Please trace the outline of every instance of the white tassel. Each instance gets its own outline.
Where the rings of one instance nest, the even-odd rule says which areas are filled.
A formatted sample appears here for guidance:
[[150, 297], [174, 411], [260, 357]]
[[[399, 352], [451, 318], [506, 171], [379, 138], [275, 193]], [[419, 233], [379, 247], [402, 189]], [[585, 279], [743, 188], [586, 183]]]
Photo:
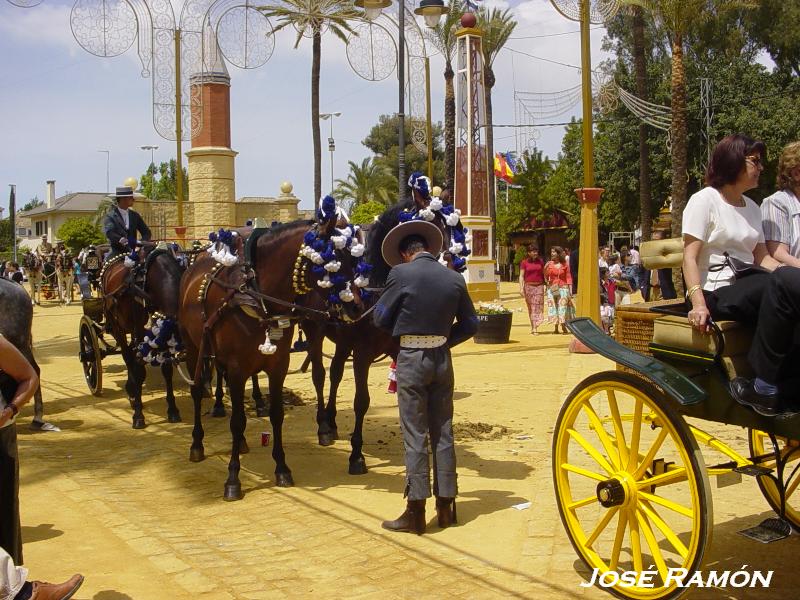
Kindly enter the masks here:
[[449, 250], [452, 254], [457, 255], [461, 253], [463, 249], [463, 245], [460, 243], [456, 242], [452, 242], [449, 248]]
[[453, 227], [459, 224], [460, 218], [460, 209], [455, 209], [453, 213], [452, 213], [446, 217], [446, 225]]
[[358, 287], [360, 288], [367, 287], [369, 284], [369, 278], [362, 275], [360, 275], [354, 280], [354, 284]]
[[274, 354], [278, 350], [277, 346], [272, 343], [269, 337], [269, 329], [267, 332], [266, 338], [263, 344], [258, 346], [258, 350], [265, 355], [269, 355]]
[[317, 281], [317, 285], [322, 288], [326, 289], [332, 287], [334, 284], [330, 280], [328, 275], [324, 275], [323, 279]]
[[426, 221], [431, 221], [435, 218], [435, 214], [430, 208], [426, 208], [419, 211], [419, 216], [423, 218]]
[[443, 205], [443, 204], [440, 198], [436, 197], [434, 197], [429, 204], [428, 208], [433, 211], [437, 212], [441, 210]]
[[360, 257], [364, 254], [365, 250], [365, 245], [360, 243], [355, 242], [350, 248], [350, 252], [353, 257]]
[[126, 256], [124, 260], [124, 266], [127, 268], [133, 268], [136, 264], [130, 257]]
[[324, 269], [330, 273], [334, 273], [339, 271], [341, 267], [341, 262], [333, 260], [324, 265]]
[[320, 253], [315, 251], [315, 253], [314, 251], [310, 257], [309, 257], [312, 262], [319, 265], [324, 263], [324, 259], [322, 257]]
[[347, 242], [347, 237], [343, 235], [338, 235], [330, 237], [331, 241], [333, 242], [336, 249], [342, 249], [346, 246]]
[[348, 281], [346, 289], [339, 292], [340, 299], [344, 302], [352, 302], [354, 299], [354, 295], [350, 288], [350, 284]]

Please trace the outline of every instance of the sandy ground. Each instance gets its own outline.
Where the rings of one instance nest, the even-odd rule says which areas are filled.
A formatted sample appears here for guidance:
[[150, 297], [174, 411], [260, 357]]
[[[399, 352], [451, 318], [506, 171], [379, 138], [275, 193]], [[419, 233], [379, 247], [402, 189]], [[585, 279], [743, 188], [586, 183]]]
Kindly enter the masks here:
[[[484, 433], [458, 442], [460, 526], [418, 537], [382, 531], [379, 521], [397, 516], [402, 509], [403, 467], [395, 397], [386, 392], [387, 363], [377, 364], [370, 373], [372, 404], [365, 427], [368, 475], [347, 475], [347, 435], [330, 448], [317, 446], [311, 376], [294, 372], [285, 383], [306, 402], [287, 409], [285, 450], [297, 487], [275, 488], [271, 450], [260, 446], [260, 432], [269, 430], [268, 419], [257, 418], [249, 403], [247, 437], [252, 452], [243, 457], [242, 481], [245, 499], [229, 504], [221, 500], [230, 444], [227, 419], [205, 418], [207, 460], [197, 464], [189, 463], [191, 401], [185, 384], [178, 382], [178, 402], [185, 423], [168, 425], [160, 372], [150, 369], [144, 401], [149, 428], [134, 432], [124, 389], [125, 368], [119, 356], [104, 361], [104, 395], [89, 396], [77, 356], [77, 331], [82, 306], [61, 307], [51, 303], [35, 309], [35, 352], [42, 367], [46, 417], [64, 430], [60, 433], [31, 433], [27, 427], [33, 410], [27, 406], [19, 422], [22, 516], [26, 563], [35, 578], [59, 581], [80, 570], [87, 578], [76, 599], [112, 600], [181, 598], [269, 598], [325, 596], [336, 598], [607, 598], [605, 592], [579, 587], [587, 574], [570, 545], [558, 517], [551, 478], [550, 449], [552, 431], [563, 397], [585, 376], [614, 366], [598, 356], [568, 354], [569, 335], [530, 335], [526, 313], [515, 312], [511, 343], [504, 345], [463, 344], [455, 350], [457, 427]], [[772, 590], [699, 590], [694, 598], [795, 598], [800, 576], [796, 568], [797, 536], [765, 547], [735, 534], [771, 514], [754, 481], [747, 478], [741, 485], [714, 490], [714, 536], [707, 562], [710, 568], [775, 570]], [[352, 428], [352, 374], [348, 369], [340, 394], [339, 427], [343, 434]], [[745, 431], [712, 426], [711, 430], [745, 452]], [[503, 300], [517, 309], [523, 305], [514, 284], [503, 284]], [[526, 511], [511, 508], [524, 501], [533, 503]], [[297, 369], [303, 358], [295, 354], [291, 368]]]

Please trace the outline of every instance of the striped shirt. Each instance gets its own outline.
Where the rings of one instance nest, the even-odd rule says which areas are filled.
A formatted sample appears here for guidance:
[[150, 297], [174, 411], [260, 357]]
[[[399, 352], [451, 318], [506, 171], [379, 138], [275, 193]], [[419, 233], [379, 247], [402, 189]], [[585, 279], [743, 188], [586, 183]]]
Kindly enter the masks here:
[[779, 242], [787, 245], [792, 256], [800, 258], [800, 201], [790, 190], [781, 190], [766, 198], [761, 205], [762, 217], [762, 225], [764, 232], [765, 240]]

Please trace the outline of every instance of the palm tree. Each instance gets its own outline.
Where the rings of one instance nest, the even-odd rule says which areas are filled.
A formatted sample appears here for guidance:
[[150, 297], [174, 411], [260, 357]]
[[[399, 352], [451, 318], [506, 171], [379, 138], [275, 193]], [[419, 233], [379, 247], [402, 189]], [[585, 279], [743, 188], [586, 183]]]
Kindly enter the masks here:
[[[640, 223], [643, 241], [649, 241], [652, 235], [652, 220], [653, 222], [649, 160], [649, 151], [647, 129], [647, 124], [640, 120], [639, 127], [639, 152], [640, 156], [639, 175]], [[631, 6], [633, 43], [633, 52], [636, 88], [636, 95], [643, 100], [648, 100], [647, 85], [647, 52], [644, 32], [645, 28], [643, 9], [639, 6]]]
[[282, 4], [265, 6], [258, 8], [268, 17], [277, 18], [276, 32], [290, 25], [295, 28], [297, 35], [294, 47], [297, 48], [304, 36], [310, 36], [312, 41], [311, 100], [311, 112], [314, 159], [314, 185], [315, 203], [321, 198], [321, 149], [319, 107], [319, 91], [321, 56], [321, 40], [324, 27], [328, 27], [339, 39], [346, 43], [348, 33], [352, 33], [352, 29], [347, 20], [359, 17], [352, 3], [345, 0], [283, 0]]
[[[492, 66], [495, 59], [508, 40], [515, 28], [517, 23], [509, 10], [502, 10], [495, 8], [488, 10], [482, 7], [478, 13], [478, 27], [483, 33], [482, 45], [484, 61], [485, 108], [486, 126], [486, 151], [489, 164], [488, 175], [489, 207], [492, 223], [496, 223], [496, 207], [493, 160], [494, 160], [493, 129], [492, 90], [496, 82]], [[492, 256], [494, 256], [494, 248], [492, 248]]]
[[334, 195], [338, 200], [348, 202], [348, 210], [370, 201], [376, 201], [388, 206], [393, 200], [392, 190], [394, 186], [394, 180], [391, 174], [385, 166], [381, 165], [368, 157], [362, 160], [360, 167], [353, 161], [348, 161], [350, 172], [345, 180], [340, 179], [336, 180], [337, 185]]
[[455, 120], [456, 112], [453, 80], [455, 75], [452, 64], [452, 60], [456, 45], [456, 32], [460, 26], [460, 19], [464, 12], [464, 4], [462, 0], [451, 0], [449, 11], [446, 15], [429, 34], [429, 38], [436, 50], [440, 52], [445, 62], [444, 78], [445, 82], [444, 138], [445, 148], [445, 168], [447, 185], [452, 188], [455, 171]]

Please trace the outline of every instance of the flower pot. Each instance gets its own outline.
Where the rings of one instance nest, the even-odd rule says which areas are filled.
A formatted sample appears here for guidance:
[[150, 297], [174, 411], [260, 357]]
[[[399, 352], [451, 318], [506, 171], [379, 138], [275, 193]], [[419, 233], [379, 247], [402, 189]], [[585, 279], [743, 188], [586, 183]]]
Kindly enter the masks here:
[[475, 343], [484, 343], [488, 344], [495, 343], [508, 343], [509, 341], [513, 313], [490, 314], [478, 314], [478, 330], [474, 338]]

